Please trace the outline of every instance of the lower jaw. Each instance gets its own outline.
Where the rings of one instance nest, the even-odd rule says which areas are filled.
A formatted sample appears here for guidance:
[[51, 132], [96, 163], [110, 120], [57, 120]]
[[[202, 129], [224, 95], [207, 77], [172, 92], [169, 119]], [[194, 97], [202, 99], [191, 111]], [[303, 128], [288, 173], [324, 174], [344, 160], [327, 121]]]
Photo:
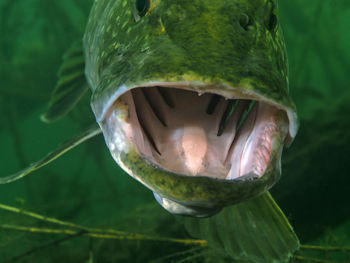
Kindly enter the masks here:
[[248, 178], [244, 177], [231, 180], [220, 179], [204, 176], [189, 176], [173, 173], [156, 166], [147, 157], [139, 155], [135, 150], [129, 148], [129, 152], [120, 152], [112, 154], [117, 162], [128, 174], [151, 190], [155, 195], [157, 201], [167, 210], [172, 213], [200, 217], [210, 216], [220, 211], [223, 207], [236, 204], [256, 197], [266, 192], [279, 180], [281, 172], [280, 167], [280, 154], [277, 152], [273, 155], [270, 163], [266, 170], [264, 175], [260, 177]]

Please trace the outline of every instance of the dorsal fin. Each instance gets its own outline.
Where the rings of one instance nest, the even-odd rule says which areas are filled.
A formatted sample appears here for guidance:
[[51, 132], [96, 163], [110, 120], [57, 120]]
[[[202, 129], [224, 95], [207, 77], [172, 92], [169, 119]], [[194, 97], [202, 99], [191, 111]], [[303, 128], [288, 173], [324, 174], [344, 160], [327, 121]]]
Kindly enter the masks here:
[[204, 219], [186, 218], [185, 223], [186, 228], [192, 237], [203, 239], [207, 241], [209, 246], [222, 253], [231, 257], [234, 262], [268, 263], [275, 262], [289, 262], [295, 251], [299, 249], [300, 245], [299, 240], [285, 216], [273, 199], [268, 192], [256, 198], [224, 209], [218, 214], [212, 217]]
[[41, 115], [41, 120], [48, 123], [55, 121], [63, 117], [70, 112], [88, 90], [88, 85], [84, 73], [85, 64], [82, 46], [82, 41], [79, 41], [72, 44], [63, 57], [63, 62], [58, 71], [58, 80], [55, 89], [53, 90], [47, 111]]

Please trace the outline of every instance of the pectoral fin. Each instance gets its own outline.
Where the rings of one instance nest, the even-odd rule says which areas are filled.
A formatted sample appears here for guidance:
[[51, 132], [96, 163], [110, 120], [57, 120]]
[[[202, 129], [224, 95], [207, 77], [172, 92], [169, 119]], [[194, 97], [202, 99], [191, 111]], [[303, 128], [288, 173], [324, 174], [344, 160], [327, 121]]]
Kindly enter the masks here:
[[48, 110], [41, 116], [41, 120], [45, 122], [52, 122], [64, 116], [69, 113], [84, 95], [88, 89], [88, 85], [84, 73], [84, 69], [85, 65], [81, 41], [80, 41], [73, 44], [70, 48], [65, 54], [63, 58], [63, 62], [58, 72], [58, 80], [55, 88], [52, 94], [49, 104]]
[[82, 132], [82, 133], [63, 143], [55, 150], [49, 153], [44, 157], [40, 160], [31, 164], [31, 165], [24, 169], [12, 175], [6, 177], [0, 178], [0, 184], [6, 184], [20, 179], [48, 164], [67, 152], [84, 142], [97, 135], [101, 133], [99, 126], [95, 123], [86, 130]]
[[294, 232], [286, 217], [275, 202], [270, 194], [267, 193], [259, 197], [237, 205], [225, 208], [222, 212], [210, 218], [204, 219], [185, 218], [185, 224], [186, 228], [193, 237], [207, 240], [209, 246], [231, 257], [236, 262], [252, 262], [256, 263], [287, 262], [291, 259], [295, 251], [299, 249], [300, 245], [298, 238]]

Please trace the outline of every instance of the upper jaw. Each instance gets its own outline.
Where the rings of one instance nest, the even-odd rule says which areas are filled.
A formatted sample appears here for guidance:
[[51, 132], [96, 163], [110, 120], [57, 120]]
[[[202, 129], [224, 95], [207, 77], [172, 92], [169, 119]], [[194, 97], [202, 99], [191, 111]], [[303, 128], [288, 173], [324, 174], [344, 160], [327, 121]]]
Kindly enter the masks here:
[[[100, 124], [104, 133], [107, 144], [114, 158], [123, 169], [156, 193], [157, 201], [172, 213], [188, 214], [196, 216], [205, 216], [214, 213], [224, 206], [252, 198], [268, 190], [279, 179], [281, 153], [285, 139], [288, 133], [288, 113], [278, 104], [256, 94], [250, 94], [236, 89], [230, 93], [214, 86], [202, 87], [181, 86], [177, 83], [169, 83], [161, 88], [171, 89], [172, 101], [157, 101], [156, 97], [162, 98], [154, 85], [148, 84], [125, 92], [108, 107]], [[238, 102], [233, 112], [223, 131], [219, 132], [221, 123], [230, 104], [234, 100]], [[237, 132], [237, 127], [244, 111], [248, 109], [249, 101], [256, 101]], [[212, 114], [208, 114], [208, 108], [213, 101], [214, 94], [223, 96], [214, 109]], [[198, 97], [198, 92], [205, 93]], [[158, 104], [158, 109], [153, 108]]]
[[[217, 94], [229, 99], [237, 98], [240, 99], [249, 99], [268, 102], [266, 103], [273, 105], [282, 110], [285, 111], [288, 117], [289, 127], [286, 143], [289, 145], [293, 140], [298, 130], [299, 126], [296, 110], [295, 106], [289, 95], [281, 91], [282, 96], [278, 95], [274, 92], [271, 93], [264, 91], [269, 89], [261, 83], [250, 83], [250, 80], [243, 79], [240, 83], [234, 84], [222, 80], [218, 80], [214, 82], [207, 82], [207, 80], [195, 81], [193, 79], [201, 77], [189, 75], [191, 76], [183, 76], [179, 77], [179, 80], [170, 80], [159, 78], [162, 80], [155, 80], [139, 81], [134, 84], [129, 84], [125, 83], [121, 85], [116, 82], [113, 82], [103, 88], [102, 87], [94, 91], [91, 101], [91, 106], [96, 118], [97, 122], [100, 123], [105, 119], [110, 109], [120, 96], [133, 89], [141, 87], [155, 87], [155, 86], [171, 88], [180, 88], [195, 91], [200, 94], [207, 93], [212, 93]], [[98, 86], [104, 86], [102, 82]]]

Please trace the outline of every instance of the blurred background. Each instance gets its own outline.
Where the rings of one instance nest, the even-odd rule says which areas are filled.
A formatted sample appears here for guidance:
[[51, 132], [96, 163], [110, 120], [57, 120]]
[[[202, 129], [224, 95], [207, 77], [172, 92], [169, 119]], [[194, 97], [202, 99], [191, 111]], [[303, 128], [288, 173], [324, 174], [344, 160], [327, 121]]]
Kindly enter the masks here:
[[[338, 246], [350, 246], [350, 174], [349, 170], [350, 144], [350, 91], [349, 87], [350, 72], [350, 0], [280, 0], [279, 5], [280, 17], [285, 36], [289, 59], [290, 73], [290, 91], [296, 103], [300, 120], [300, 130], [292, 146], [284, 151], [282, 162], [282, 178], [271, 192], [291, 223], [303, 243]], [[41, 157], [60, 143], [78, 133], [94, 120], [89, 105], [89, 93], [68, 117], [52, 124], [41, 123], [39, 116], [47, 107], [48, 100], [57, 80], [56, 76], [63, 54], [71, 44], [82, 37], [92, 0], [0, 0], [0, 176], [9, 175]], [[77, 148], [48, 166], [17, 182], [0, 186], [0, 203], [36, 212], [40, 214], [97, 228], [113, 228], [124, 231], [170, 237], [189, 238], [182, 225], [155, 202], [152, 193], [123, 172], [112, 159], [101, 135]], [[186, 257], [200, 253], [188, 247], [165, 242], [140, 241], [91, 240], [84, 237], [79, 237], [52, 245], [44, 245], [61, 238], [57, 236], [0, 229], [0, 262], [5, 262], [28, 251], [35, 252], [19, 258], [18, 262], [149, 262], [205, 262], [199, 257], [190, 261]], [[10, 224], [43, 227], [47, 225], [20, 214], [7, 212], [0, 209], [0, 224]], [[189, 251], [181, 256], [182, 251]]]

